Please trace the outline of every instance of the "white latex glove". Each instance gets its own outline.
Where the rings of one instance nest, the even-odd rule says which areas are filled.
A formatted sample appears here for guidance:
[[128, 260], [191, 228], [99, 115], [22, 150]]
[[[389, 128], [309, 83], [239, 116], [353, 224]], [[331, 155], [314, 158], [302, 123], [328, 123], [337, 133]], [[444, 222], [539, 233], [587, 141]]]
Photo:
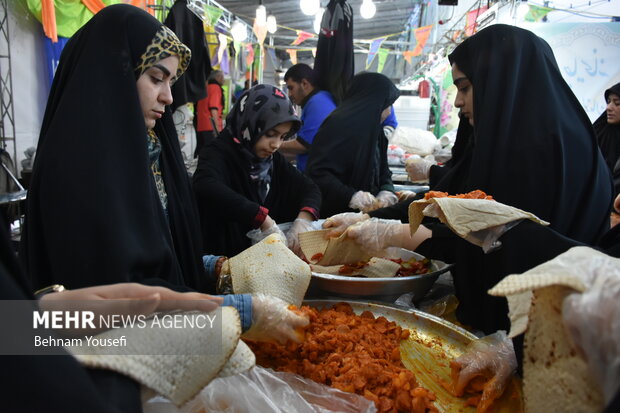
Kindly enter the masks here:
[[399, 201], [398, 197], [395, 193], [390, 191], [382, 190], [377, 194], [376, 199], [380, 202], [381, 206], [381, 207], [385, 207], [390, 206], [397, 203]]
[[299, 234], [312, 230], [312, 221], [302, 218], [297, 218], [290, 229], [287, 233], [287, 245], [296, 255], [301, 256], [301, 250], [299, 240]]
[[289, 304], [279, 298], [259, 293], [252, 296], [252, 325], [248, 331], [242, 335], [245, 338], [258, 341], [276, 341], [283, 344], [288, 340], [299, 342], [304, 338], [301, 329], [309, 324], [309, 319], [305, 316], [297, 314], [289, 309]]
[[252, 240], [252, 245], [253, 245], [261, 241], [268, 236], [275, 233], [281, 237], [282, 241], [286, 243], [287, 239], [284, 233], [273, 220], [268, 217], [266, 221], [267, 224], [262, 229], [260, 228], [249, 231], [246, 235], [248, 237]]
[[351, 198], [348, 206], [352, 209], [356, 209], [364, 212], [375, 207], [376, 199], [371, 193], [363, 191], [357, 191]]
[[391, 138], [394, 133], [394, 128], [391, 126], [386, 126], [388, 125], [384, 126], [383, 127], [384, 134], [388, 140]]
[[599, 270], [593, 285], [583, 293], [575, 293], [568, 296], [564, 299], [562, 313], [565, 327], [586, 360], [590, 371], [602, 390], [606, 404], [611, 401], [620, 387], [620, 278], [618, 269], [610, 266]]
[[333, 216], [326, 219], [322, 225], [323, 229], [330, 229], [330, 231], [326, 233], [326, 238], [333, 238], [338, 237], [350, 226], [362, 221], [369, 219], [369, 215], [361, 212], [345, 212]]
[[493, 401], [502, 395], [517, 367], [517, 363], [512, 341], [506, 335], [505, 331], [499, 331], [493, 334], [474, 341], [468, 345], [466, 351], [451, 364], [455, 395], [462, 396], [468, 384], [479, 375], [488, 379], [483, 389], [483, 393], [476, 412], [485, 412], [491, 405]]
[[410, 181], [415, 182], [427, 182], [429, 178], [430, 167], [436, 163], [425, 159], [415, 157], [417, 158], [408, 158], [405, 164], [405, 168], [408, 174]]
[[397, 220], [388, 220], [375, 218], [371, 218], [349, 227], [347, 231], [347, 236], [352, 239], [362, 247], [367, 252], [372, 255], [379, 253], [391, 246], [398, 246], [404, 230], [408, 235], [408, 225], [403, 224]]

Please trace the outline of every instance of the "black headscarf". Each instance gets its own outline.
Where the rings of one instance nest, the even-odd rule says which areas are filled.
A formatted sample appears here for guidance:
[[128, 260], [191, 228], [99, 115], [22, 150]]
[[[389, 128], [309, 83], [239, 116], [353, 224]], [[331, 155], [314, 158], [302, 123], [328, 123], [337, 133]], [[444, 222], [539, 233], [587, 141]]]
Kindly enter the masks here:
[[367, 72], [354, 76], [343, 101], [324, 121], [317, 133], [310, 150], [306, 172], [321, 189], [323, 198], [322, 215], [328, 216], [349, 210], [348, 205], [353, 194], [360, 190], [376, 194], [383, 189], [389, 190], [393, 189], [390, 172], [387, 166], [387, 140], [383, 134], [380, 119], [382, 111], [391, 106], [401, 93], [388, 78], [382, 74]]
[[551, 49], [546, 42], [529, 31], [506, 25], [493, 25], [472, 36], [459, 45], [449, 57], [469, 79], [473, 85], [474, 125], [474, 147], [469, 170], [462, 192], [480, 188], [499, 201], [531, 212], [551, 223], [551, 227], [560, 233], [582, 242], [593, 243], [609, 228], [608, 215], [612, 200], [610, 177], [601, 156], [587, 115], [562, 77]]
[[[606, 163], [613, 176], [615, 190], [615, 194], [620, 194], [620, 124], [608, 124], [606, 112], [605, 110], [593, 124], [598, 143]], [[605, 91], [604, 96], [606, 103], [611, 93], [620, 96], [620, 82]]]
[[164, 24], [176, 33], [180, 41], [187, 45], [191, 49], [192, 55], [192, 60], [184, 76], [172, 86], [172, 93], [174, 100], [171, 106], [173, 111], [180, 106], [188, 102], [197, 102], [207, 96], [205, 83], [212, 69], [202, 21], [187, 6], [187, 0], [176, 0], [165, 19]]
[[319, 81], [320, 89], [329, 91], [337, 103], [341, 102], [350, 81], [354, 74], [353, 37], [353, 10], [346, 0], [330, 0], [322, 17], [321, 28], [318, 39], [314, 67]]
[[269, 189], [273, 160], [271, 156], [265, 159], [258, 158], [254, 152], [254, 147], [260, 138], [268, 131], [280, 124], [291, 121], [293, 123], [290, 133], [283, 139], [288, 140], [293, 138], [301, 126], [301, 121], [295, 112], [294, 108], [287, 95], [280, 89], [274, 86], [266, 84], [260, 84], [243, 93], [226, 118], [227, 135], [231, 137], [250, 165], [250, 177], [256, 184], [260, 199], [264, 202]]
[[196, 210], [169, 107], [154, 129], [161, 146], [160, 167], [168, 200], [166, 217], [151, 171], [144, 119], [137, 91], [135, 70], [139, 62], [148, 65], [142, 55], [162, 26], [154, 17], [134, 6], [120, 4], [106, 7], [98, 13], [71, 38], [63, 51], [50, 94], [42, 126], [28, 199], [21, 257], [36, 288], [60, 282], [71, 288], [130, 281], [205, 289], [201, 258], [201, 248]]

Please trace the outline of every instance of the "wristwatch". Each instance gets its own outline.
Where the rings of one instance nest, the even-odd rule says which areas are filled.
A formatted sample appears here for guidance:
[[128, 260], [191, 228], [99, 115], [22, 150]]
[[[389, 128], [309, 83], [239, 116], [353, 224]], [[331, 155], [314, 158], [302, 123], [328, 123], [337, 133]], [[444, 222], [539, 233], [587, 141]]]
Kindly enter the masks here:
[[66, 290], [64, 286], [60, 284], [54, 284], [49, 286], [48, 286], [35, 291], [34, 295], [37, 300], [41, 299], [43, 296], [49, 293], [57, 292], [61, 292]]

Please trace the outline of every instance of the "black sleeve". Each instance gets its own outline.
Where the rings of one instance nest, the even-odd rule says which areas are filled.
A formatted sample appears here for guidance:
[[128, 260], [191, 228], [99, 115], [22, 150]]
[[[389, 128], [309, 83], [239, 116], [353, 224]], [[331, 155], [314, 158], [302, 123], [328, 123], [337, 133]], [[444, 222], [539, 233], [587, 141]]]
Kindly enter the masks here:
[[431, 165], [429, 173], [429, 184], [431, 191], [436, 185], [449, 171], [451, 167], [447, 164], [443, 166]]
[[391, 219], [399, 220], [404, 223], [409, 222], [408, 213], [408, 209], [410, 204], [416, 199], [418, 199], [418, 197], [412, 198], [402, 201], [390, 206], [378, 209], [374, 211], [368, 213], [369, 216], [374, 218]]
[[[279, 193], [274, 198], [280, 205], [274, 206], [274, 211], [277, 210], [279, 219], [293, 220], [302, 208], [307, 207], [312, 208], [319, 215], [321, 204], [321, 192], [317, 185], [307, 176], [301, 172], [286, 160], [279, 152], [274, 155], [274, 174], [273, 181], [278, 180], [277, 189]], [[276, 186], [274, 183], [274, 191]]]
[[216, 142], [202, 151], [199, 157], [198, 166], [193, 178], [193, 186], [198, 202], [202, 210], [198, 212], [202, 216], [206, 214], [212, 217], [220, 217], [228, 221], [233, 221], [252, 226], [260, 208], [258, 203], [250, 200], [234, 188], [233, 177], [239, 175], [239, 171], [235, 169], [230, 153], [224, 150]]
[[383, 131], [383, 128], [380, 128], [379, 147], [380, 155], [379, 176], [379, 180], [380, 190], [385, 190], [394, 192], [394, 187], [392, 179], [391, 180], [392, 173], [389, 168], [387, 156], [388, 141]]

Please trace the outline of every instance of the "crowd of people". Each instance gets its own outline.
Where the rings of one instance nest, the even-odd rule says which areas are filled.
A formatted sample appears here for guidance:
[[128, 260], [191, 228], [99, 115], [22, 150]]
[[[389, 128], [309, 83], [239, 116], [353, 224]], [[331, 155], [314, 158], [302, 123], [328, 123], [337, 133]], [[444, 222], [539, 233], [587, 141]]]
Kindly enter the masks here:
[[[452, 271], [458, 304], [458, 321], [487, 335], [509, 326], [506, 300], [489, 296], [486, 292], [507, 275], [525, 271], [577, 245], [594, 246], [614, 256], [620, 256], [620, 226], [610, 227], [610, 214], [620, 213], [613, 205], [620, 166], [620, 83], [606, 91], [607, 110], [592, 126], [577, 99], [563, 79], [549, 45], [529, 31], [502, 25], [491, 26], [464, 41], [449, 55], [461, 118], [452, 158], [444, 167], [418, 162], [409, 167], [410, 174], [427, 178], [432, 189], [457, 194], [479, 189], [491, 194], [497, 201], [528, 211], [551, 223], [548, 228], [524, 221], [502, 236], [502, 248], [487, 255], [440, 223], [427, 221], [412, 237], [409, 233], [407, 210], [412, 199], [399, 202], [387, 163], [388, 128], [394, 128], [393, 107], [400, 90], [382, 73], [355, 74], [338, 106], [330, 92], [319, 89], [315, 73], [308, 65], [296, 64], [285, 74], [287, 93], [276, 86], [261, 83], [241, 92], [223, 122], [223, 72], [213, 71], [208, 84], [208, 96], [197, 105], [198, 130], [201, 135], [197, 168], [191, 180], [183, 163], [171, 111], [171, 86], [187, 69], [192, 53], [172, 31], [145, 12], [130, 5], [113, 5], [96, 14], [66, 45], [52, 85], [40, 134], [17, 264], [7, 242], [2, 245], [0, 272], [3, 299], [33, 299], [32, 291], [61, 283], [79, 299], [97, 289], [98, 297], [205, 301], [197, 310], [208, 311], [220, 305], [236, 306], [247, 331], [266, 314], [279, 314], [283, 328], [263, 333], [269, 339], [283, 340], [307, 320], [293, 314], [281, 300], [262, 300], [249, 295], [215, 295], [221, 261], [250, 247], [255, 241], [277, 232], [300, 257], [299, 234], [312, 229], [312, 222], [324, 217], [332, 235], [342, 233], [352, 224], [359, 224], [348, 234], [362, 246], [401, 246], [456, 265]], [[84, 369], [69, 355], [55, 358], [7, 358], [3, 372], [15, 397], [7, 401], [14, 411], [38, 411], [49, 402], [65, 411], [141, 411], [139, 387], [128, 377], [109, 371]], [[46, 384], [34, 388], [25, 386], [33, 375]], [[287, 161], [279, 149], [296, 155], [296, 167]], [[55, 381], [53, 371], [63, 370], [64, 381]], [[369, 219], [373, 217], [394, 218], [402, 223]], [[285, 233], [279, 224], [293, 223]], [[293, 104], [301, 106], [300, 118]]]

